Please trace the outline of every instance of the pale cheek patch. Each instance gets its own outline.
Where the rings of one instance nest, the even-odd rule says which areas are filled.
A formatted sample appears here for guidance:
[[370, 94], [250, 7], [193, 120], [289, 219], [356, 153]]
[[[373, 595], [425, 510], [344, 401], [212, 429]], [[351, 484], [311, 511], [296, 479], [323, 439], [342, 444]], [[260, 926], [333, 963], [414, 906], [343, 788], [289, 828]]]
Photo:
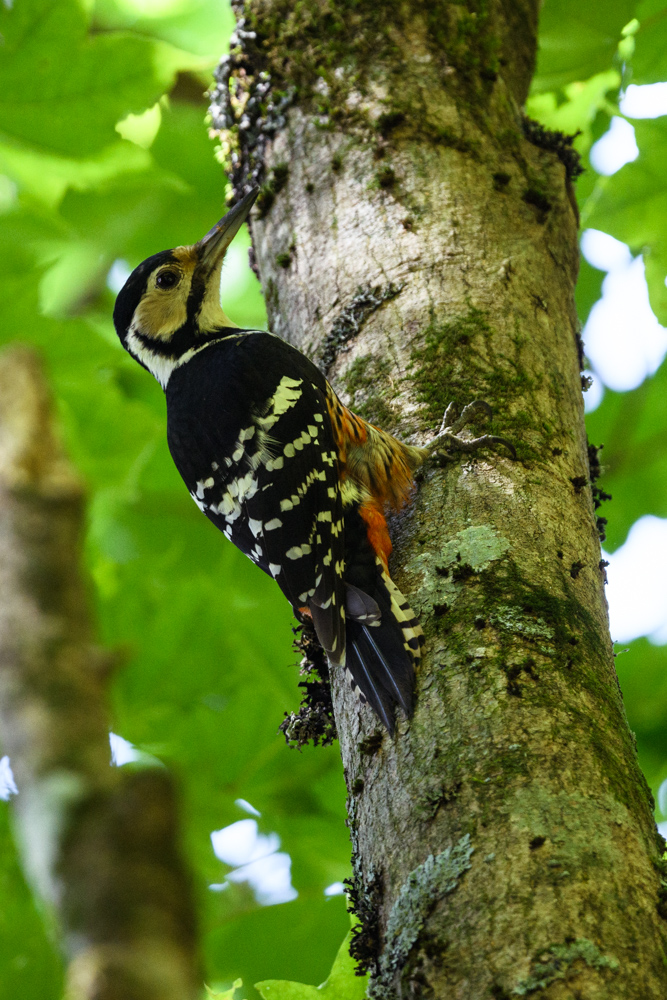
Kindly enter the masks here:
[[162, 341], [168, 341], [179, 328], [184, 325], [187, 319], [187, 300], [190, 284], [187, 278], [183, 277], [178, 286], [168, 292], [162, 291], [154, 287], [147, 291], [135, 311], [132, 323], [132, 327], [147, 337]]

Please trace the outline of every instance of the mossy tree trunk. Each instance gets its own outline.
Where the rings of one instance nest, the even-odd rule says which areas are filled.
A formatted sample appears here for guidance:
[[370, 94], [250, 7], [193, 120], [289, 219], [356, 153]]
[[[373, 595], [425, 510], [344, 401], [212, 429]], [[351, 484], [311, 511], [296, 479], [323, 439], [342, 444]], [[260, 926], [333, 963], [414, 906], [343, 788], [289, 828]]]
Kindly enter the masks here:
[[655, 998], [667, 995], [658, 838], [652, 816], [651, 797], [638, 766], [614, 671], [584, 423], [573, 287], [577, 276], [577, 215], [571, 186], [572, 150], [521, 119], [536, 50], [537, 0], [470, 0], [467, 4], [365, 0], [247, 0], [229, 58], [222, 62], [211, 109], [237, 192], [254, 179], [264, 185], [252, 226], [256, 264], [264, 286], [272, 329], [319, 361], [343, 399], [359, 413], [406, 439], [422, 442], [436, 430], [447, 403], [485, 399], [495, 410], [489, 429], [514, 441], [519, 460], [488, 453], [428, 467], [410, 507], [394, 520], [393, 574], [421, 617], [427, 639], [414, 719], [401, 721], [393, 741], [352, 697], [341, 677], [333, 677], [335, 711], [348, 788], [356, 905], [363, 924], [353, 948], [371, 971], [373, 997], [502, 998], [532, 994], [553, 998]]

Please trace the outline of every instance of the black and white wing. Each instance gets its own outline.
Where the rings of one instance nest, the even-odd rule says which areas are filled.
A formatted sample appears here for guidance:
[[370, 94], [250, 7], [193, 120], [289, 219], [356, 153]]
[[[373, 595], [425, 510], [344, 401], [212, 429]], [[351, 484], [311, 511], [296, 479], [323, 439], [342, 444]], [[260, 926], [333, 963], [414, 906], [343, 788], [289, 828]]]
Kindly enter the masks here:
[[345, 634], [344, 536], [338, 460], [326, 404], [324, 376], [299, 352], [270, 334], [254, 333], [230, 337], [201, 351], [173, 375], [167, 390], [169, 446], [177, 466], [200, 508], [232, 542], [275, 579], [295, 609], [309, 609], [321, 643], [334, 662], [344, 662]]

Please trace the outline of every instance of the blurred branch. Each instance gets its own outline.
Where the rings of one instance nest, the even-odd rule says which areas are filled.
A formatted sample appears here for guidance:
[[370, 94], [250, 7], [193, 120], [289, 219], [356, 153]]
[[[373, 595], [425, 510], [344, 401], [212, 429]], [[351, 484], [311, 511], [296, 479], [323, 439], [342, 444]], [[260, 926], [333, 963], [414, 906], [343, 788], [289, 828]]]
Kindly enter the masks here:
[[171, 779], [164, 770], [129, 771], [110, 767], [106, 684], [113, 665], [111, 657], [94, 646], [87, 594], [80, 573], [80, 544], [84, 518], [84, 496], [81, 484], [56, 439], [49, 392], [38, 358], [27, 348], [15, 347], [0, 353], [0, 718], [3, 751], [9, 754], [19, 793], [13, 808], [26, 870], [35, 888], [55, 911], [61, 925], [68, 962], [67, 1000], [192, 1000], [199, 995], [200, 976], [196, 955], [196, 927], [190, 882], [178, 849], [176, 797]]

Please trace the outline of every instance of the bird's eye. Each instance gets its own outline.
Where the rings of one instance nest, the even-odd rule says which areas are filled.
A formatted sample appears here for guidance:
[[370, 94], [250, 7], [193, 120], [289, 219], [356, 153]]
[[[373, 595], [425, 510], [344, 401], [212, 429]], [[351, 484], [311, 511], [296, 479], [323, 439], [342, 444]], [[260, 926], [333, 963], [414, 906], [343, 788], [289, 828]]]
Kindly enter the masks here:
[[163, 270], [156, 276], [156, 286], [162, 289], [169, 289], [175, 286], [179, 282], [180, 278], [179, 273], [173, 270]]

